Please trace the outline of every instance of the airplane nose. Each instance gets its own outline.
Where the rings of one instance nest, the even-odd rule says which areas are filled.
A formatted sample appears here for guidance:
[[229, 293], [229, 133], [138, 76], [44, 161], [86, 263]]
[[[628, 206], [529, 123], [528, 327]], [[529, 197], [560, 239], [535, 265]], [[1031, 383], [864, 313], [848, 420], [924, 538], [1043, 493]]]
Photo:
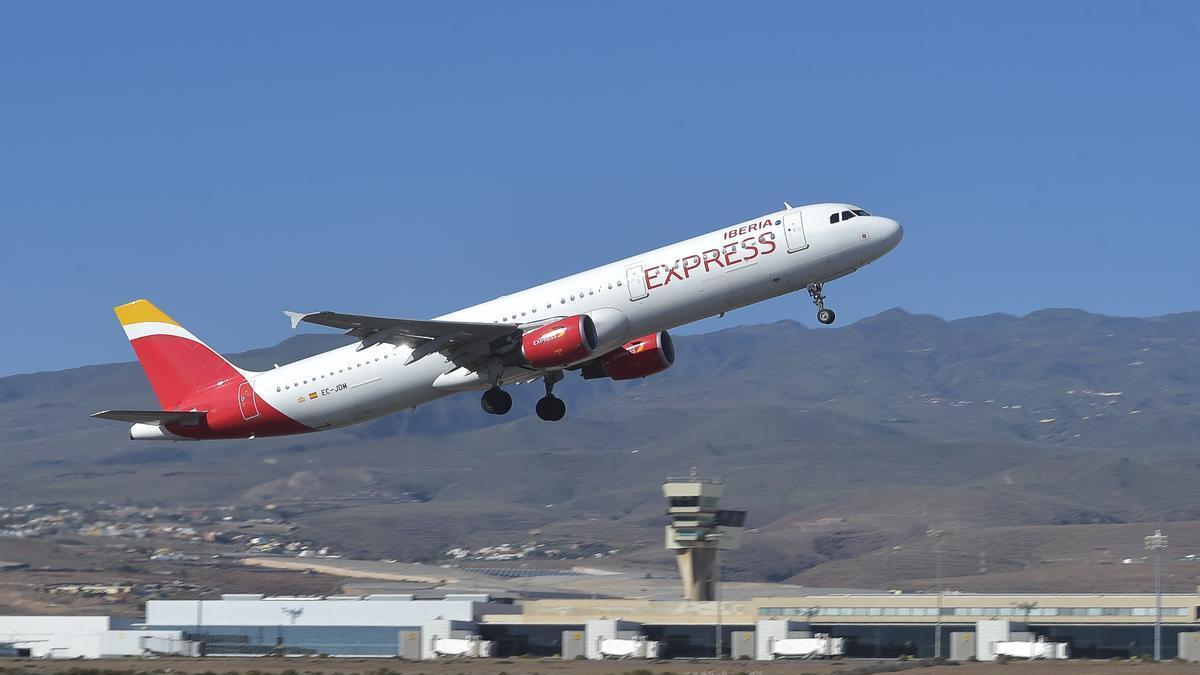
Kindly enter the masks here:
[[903, 236], [903, 228], [896, 220], [889, 218], [879, 217], [875, 235], [877, 240], [884, 243], [889, 251], [899, 244]]

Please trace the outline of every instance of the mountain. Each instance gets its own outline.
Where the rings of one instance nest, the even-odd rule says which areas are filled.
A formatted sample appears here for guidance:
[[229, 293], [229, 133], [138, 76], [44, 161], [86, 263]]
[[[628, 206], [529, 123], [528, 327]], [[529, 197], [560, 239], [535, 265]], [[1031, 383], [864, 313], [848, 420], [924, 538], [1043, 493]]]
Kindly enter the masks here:
[[[896, 561], [897, 551], [925, 551], [930, 527], [955, 532], [969, 563], [957, 571], [961, 587], [1058, 583], [1096, 563], [1095, 538], [1129, 539], [1133, 523], [1176, 522], [1183, 546], [1200, 546], [1200, 509], [1193, 495], [1200, 471], [1200, 312], [1145, 318], [1110, 317], [1066, 309], [1047, 309], [1021, 317], [996, 314], [951, 321], [895, 309], [844, 327], [812, 329], [787, 321], [677, 338], [677, 365], [663, 374], [628, 384], [570, 378], [556, 389], [571, 406], [566, 421], [546, 424], [531, 414], [541, 385], [516, 387], [514, 413], [502, 418], [483, 414], [475, 394], [461, 394], [357, 427], [288, 439], [168, 444], [130, 443], [123, 425], [87, 418], [95, 409], [156, 407], [138, 365], [122, 363], [0, 378], [0, 503], [118, 501], [179, 504], [277, 503], [302, 533], [353, 555], [431, 560], [448, 547], [540, 538], [606, 543], [634, 562], [663, 563], [661, 478], [697, 469], [726, 478], [728, 506], [751, 510], [746, 547], [723, 558], [728, 573], [744, 579], [783, 579], [828, 586], [924, 585], [929, 581]], [[345, 343], [341, 336], [307, 335], [230, 358], [245, 367], [265, 368]], [[1138, 554], [1136, 536], [1130, 550], [1112, 549], [1119, 559]], [[1084, 527], [1089, 536], [1046, 537]], [[1061, 562], [1047, 578], [1041, 559]]]

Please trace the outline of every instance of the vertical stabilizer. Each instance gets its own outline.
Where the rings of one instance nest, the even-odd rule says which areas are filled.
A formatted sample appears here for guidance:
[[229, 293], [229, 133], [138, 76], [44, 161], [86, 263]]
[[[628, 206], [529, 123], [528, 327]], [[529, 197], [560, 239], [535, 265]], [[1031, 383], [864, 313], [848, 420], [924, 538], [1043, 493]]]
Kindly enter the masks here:
[[242, 378], [244, 374], [145, 298], [113, 308], [142, 366], [163, 410], [180, 410], [196, 393], [233, 378]]

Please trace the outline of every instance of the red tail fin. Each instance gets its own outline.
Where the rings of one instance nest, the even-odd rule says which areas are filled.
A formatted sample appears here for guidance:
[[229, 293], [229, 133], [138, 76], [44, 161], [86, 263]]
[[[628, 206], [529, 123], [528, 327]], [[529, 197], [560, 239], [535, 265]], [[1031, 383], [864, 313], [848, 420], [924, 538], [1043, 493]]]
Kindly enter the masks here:
[[177, 410], [199, 392], [229, 380], [243, 378], [244, 374], [147, 300], [141, 299], [113, 308], [164, 411]]

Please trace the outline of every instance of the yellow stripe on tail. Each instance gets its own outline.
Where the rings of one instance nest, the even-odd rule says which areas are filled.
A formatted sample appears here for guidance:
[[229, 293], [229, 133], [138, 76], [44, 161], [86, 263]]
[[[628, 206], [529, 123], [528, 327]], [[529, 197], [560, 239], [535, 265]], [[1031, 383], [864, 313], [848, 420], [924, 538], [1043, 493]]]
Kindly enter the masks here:
[[178, 323], [146, 299], [139, 299], [132, 302], [115, 307], [114, 310], [122, 326], [127, 326], [132, 324], [149, 322], [164, 323], [178, 326]]

